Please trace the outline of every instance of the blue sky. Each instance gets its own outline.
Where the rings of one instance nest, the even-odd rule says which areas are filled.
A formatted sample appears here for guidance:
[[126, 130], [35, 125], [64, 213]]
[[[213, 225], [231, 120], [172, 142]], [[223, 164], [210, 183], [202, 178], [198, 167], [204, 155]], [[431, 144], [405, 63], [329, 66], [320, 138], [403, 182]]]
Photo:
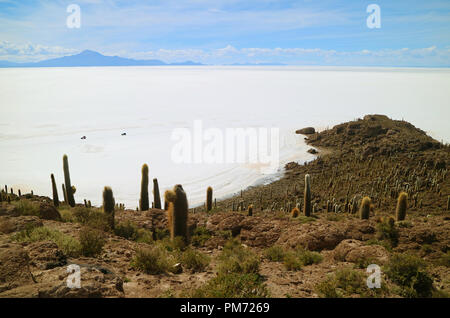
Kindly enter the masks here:
[[[375, 0], [371, 1], [347, 0], [155, 0], [146, 1], [128, 0], [54, 0], [50, 1], [44, 0], [0, 0], [0, 60], [23, 62], [34, 61], [78, 53], [86, 48], [106, 54], [141, 59], [159, 59], [169, 62], [191, 60], [208, 64], [251, 63], [281, 63], [297, 65], [342, 65], [417, 66], [450, 67], [450, 1], [446, 0]], [[81, 29], [71, 29], [66, 26], [67, 13], [66, 9], [69, 4], [78, 4], [81, 9]], [[368, 4], [378, 4], [381, 9], [381, 29], [369, 29], [366, 24]]]

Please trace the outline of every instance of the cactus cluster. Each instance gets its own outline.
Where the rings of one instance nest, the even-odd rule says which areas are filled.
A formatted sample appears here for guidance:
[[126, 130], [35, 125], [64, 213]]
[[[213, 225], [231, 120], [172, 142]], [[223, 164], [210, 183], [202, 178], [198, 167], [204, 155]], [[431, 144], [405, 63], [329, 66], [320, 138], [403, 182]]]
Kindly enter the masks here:
[[164, 197], [166, 202], [168, 202], [168, 224], [170, 231], [170, 235], [172, 240], [176, 237], [182, 237], [187, 243], [188, 239], [188, 229], [187, 225], [188, 219], [188, 204], [187, 197], [182, 185], [179, 184], [174, 186], [173, 190], [166, 190]]

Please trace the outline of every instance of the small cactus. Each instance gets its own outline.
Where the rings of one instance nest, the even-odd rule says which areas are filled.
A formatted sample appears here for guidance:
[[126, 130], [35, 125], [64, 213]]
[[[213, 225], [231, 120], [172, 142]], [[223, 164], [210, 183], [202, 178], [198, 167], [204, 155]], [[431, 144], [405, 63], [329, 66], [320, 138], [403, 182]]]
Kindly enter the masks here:
[[212, 203], [213, 191], [212, 187], [209, 186], [207, 189], [207, 193], [206, 206], [206, 210], [209, 211], [212, 209]]
[[361, 202], [360, 211], [359, 211], [361, 220], [362, 219], [369, 219], [370, 213], [371, 203], [371, 199], [368, 197], [364, 197]]
[[63, 157], [63, 166], [65, 185], [66, 193], [67, 201], [66, 201], [71, 207], [75, 207], [75, 202], [73, 194], [73, 189], [71, 185], [70, 174], [69, 169], [68, 158], [66, 154]]
[[450, 194], [447, 199], [447, 211], [450, 211]]
[[53, 174], [51, 174], [52, 191], [53, 197], [53, 202], [55, 207], [58, 207], [59, 205], [59, 199], [56, 184], [55, 179]]
[[161, 204], [160, 193], [159, 188], [158, 181], [155, 177], [153, 180], [153, 186], [154, 204], [154, 208], [159, 209], [161, 209]]
[[298, 217], [300, 213], [300, 211], [298, 207], [294, 207], [291, 212], [291, 216], [294, 218]]
[[174, 186], [173, 190], [167, 190], [164, 195], [165, 199], [169, 206], [168, 209], [168, 223], [170, 231], [171, 239], [172, 240], [176, 237], [181, 236], [187, 243], [188, 239], [188, 229], [187, 225], [188, 217], [188, 203], [185, 191], [184, 191], [182, 186], [178, 184]]
[[114, 200], [112, 189], [109, 187], [105, 186], [104, 188], [103, 195], [103, 206], [104, 212], [108, 215], [109, 219], [109, 224], [112, 230], [113, 228], [114, 230], [115, 204], [115, 198]]
[[149, 173], [149, 169], [147, 164], [144, 164], [142, 167], [141, 189], [139, 205], [141, 205], [139, 207], [141, 211], [145, 211], [149, 209], [149, 200], [148, 189], [149, 179], [148, 175]]
[[311, 214], [311, 191], [310, 180], [310, 176], [311, 175], [307, 174], [305, 176], [305, 180], [304, 199], [304, 204], [303, 208], [304, 212], [304, 215], [309, 217]]
[[251, 203], [248, 207], [248, 216], [252, 216], [253, 214], [253, 206]]
[[405, 192], [401, 192], [399, 195], [397, 203], [396, 212], [396, 219], [397, 221], [401, 221], [405, 220], [407, 207], [407, 195]]

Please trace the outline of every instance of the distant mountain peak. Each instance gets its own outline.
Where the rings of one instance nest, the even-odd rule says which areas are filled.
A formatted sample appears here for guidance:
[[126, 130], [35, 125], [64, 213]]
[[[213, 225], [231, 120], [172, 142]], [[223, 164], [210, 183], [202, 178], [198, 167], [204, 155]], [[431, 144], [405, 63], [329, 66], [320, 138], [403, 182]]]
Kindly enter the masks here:
[[100, 53], [92, 50], [87, 50], [89, 49], [85, 50], [78, 54], [78, 55], [91, 56], [95, 55], [96, 56], [104, 56]]

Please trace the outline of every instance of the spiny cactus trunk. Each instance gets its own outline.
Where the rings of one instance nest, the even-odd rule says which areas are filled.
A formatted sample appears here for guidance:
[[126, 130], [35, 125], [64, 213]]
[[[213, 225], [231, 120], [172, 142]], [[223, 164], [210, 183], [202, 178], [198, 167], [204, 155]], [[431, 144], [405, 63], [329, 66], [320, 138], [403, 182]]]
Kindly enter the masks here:
[[108, 216], [109, 224], [112, 230], [113, 228], [114, 230], [115, 204], [115, 198], [114, 200], [112, 189], [109, 187], [105, 186], [104, 188], [103, 195], [103, 207], [104, 211]]
[[66, 202], [72, 207], [75, 207], [75, 203], [70, 177], [68, 159], [67, 155], [63, 155], [63, 167], [64, 173], [65, 185], [67, 200]]
[[298, 207], [294, 207], [291, 212], [291, 216], [294, 218], [298, 217], [300, 213], [300, 211]]
[[210, 211], [212, 209], [212, 205], [213, 189], [210, 187], [208, 187], [207, 190], [207, 194], [206, 207], [207, 211]]
[[248, 210], [248, 216], [252, 216], [253, 214], [253, 205], [249, 205]]
[[62, 185], [62, 190], [65, 204], [69, 203], [67, 201], [67, 193], [65, 189], [65, 185], [63, 183]]
[[369, 219], [370, 214], [370, 210], [371, 200], [369, 197], [364, 197], [362, 200], [360, 208], [360, 218], [363, 219]]
[[447, 211], [450, 211], [450, 196], [448, 196], [447, 203]]
[[159, 209], [161, 209], [161, 201], [159, 188], [158, 181], [155, 177], [153, 180], [153, 185], [154, 203], [154, 208]]
[[165, 193], [165, 201], [169, 203], [168, 212], [168, 220], [170, 231], [172, 241], [175, 237], [181, 236], [187, 243], [188, 239], [188, 229], [187, 225], [188, 219], [188, 204], [186, 194], [183, 189], [181, 185], [177, 185], [171, 190], [167, 190]]
[[139, 202], [141, 211], [145, 211], [149, 209], [149, 200], [148, 189], [149, 179], [148, 174], [149, 176], [148, 170], [149, 172], [148, 166], [147, 164], [143, 164], [141, 172], [142, 172], [141, 185], [140, 201]]
[[304, 215], [308, 217], [311, 215], [311, 191], [310, 180], [310, 176], [311, 175], [307, 174], [305, 176], [305, 180], [304, 199]]
[[396, 219], [397, 221], [401, 221], [405, 220], [407, 207], [407, 195], [405, 192], [401, 192], [398, 198], [396, 210]]
[[59, 206], [59, 199], [58, 195], [57, 188], [54, 176], [52, 173], [51, 176], [52, 188], [53, 200], [54, 206], [57, 207]]

